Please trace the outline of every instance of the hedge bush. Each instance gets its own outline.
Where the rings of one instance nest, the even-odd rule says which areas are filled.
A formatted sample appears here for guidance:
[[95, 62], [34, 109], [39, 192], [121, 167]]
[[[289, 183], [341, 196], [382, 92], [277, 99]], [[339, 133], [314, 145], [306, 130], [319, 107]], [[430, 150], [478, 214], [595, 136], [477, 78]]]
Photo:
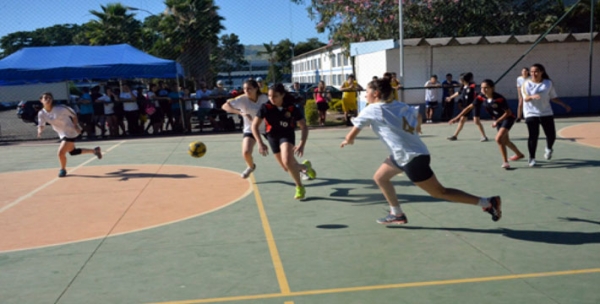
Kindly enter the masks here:
[[[305, 118], [308, 125], [318, 125], [318, 112], [315, 100], [313, 99], [307, 99], [305, 106]], [[329, 108], [328, 112], [335, 112], [342, 113], [342, 103], [341, 99], [332, 99], [329, 103]]]

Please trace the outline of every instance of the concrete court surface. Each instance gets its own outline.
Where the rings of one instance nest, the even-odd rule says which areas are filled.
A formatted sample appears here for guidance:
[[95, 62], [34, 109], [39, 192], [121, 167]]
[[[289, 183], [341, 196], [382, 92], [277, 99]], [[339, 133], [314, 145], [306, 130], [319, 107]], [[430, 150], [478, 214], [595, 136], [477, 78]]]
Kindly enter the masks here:
[[[241, 134], [128, 139], [119, 141], [79, 142], [78, 147], [102, 146], [104, 157], [101, 161], [90, 155], [68, 157], [69, 176], [58, 179], [57, 141], [22, 143], [0, 146], [0, 303], [378, 303], [600, 303], [600, 117], [557, 118], [558, 137], [552, 162], [543, 160], [544, 134], [540, 139], [537, 151], [538, 167], [529, 168], [524, 160], [511, 163], [512, 170], [503, 170], [495, 141], [481, 143], [473, 122], [468, 122], [456, 143], [445, 140], [456, 128], [442, 123], [423, 126], [423, 139], [432, 153], [432, 167], [442, 184], [482, 196], [502, 195], [504, 216], [498, 223], [478, 208], [444, 202], [431, 198], [401, 175], [393, 181], [410, 223], [391, 229], [374, 222], [388, 211], [384, 199], [371, 177], [388, 152], [368, 128], [361, 133], [355, 145], [340, 149], [339, 145], [349, 128], [311, 129], [305, 155], [319, 172], [317, 180], [307, 182], [307, 200], [295, 201], [292, 181], [270, 155], [264, 158], [255, 153], [256, 171], [247, 181], [238, 176], [245, 166], [240, 156]], [[205, 142], [209, 151], [203, 158], [195, 159], [186, 154], [187, 145], [196, 139]], [[510, 136], [523, 153], [527, 153], [525, 124], [515, 124]], [[487, 136], [493, 138], [495, 132], [485, 120]]]

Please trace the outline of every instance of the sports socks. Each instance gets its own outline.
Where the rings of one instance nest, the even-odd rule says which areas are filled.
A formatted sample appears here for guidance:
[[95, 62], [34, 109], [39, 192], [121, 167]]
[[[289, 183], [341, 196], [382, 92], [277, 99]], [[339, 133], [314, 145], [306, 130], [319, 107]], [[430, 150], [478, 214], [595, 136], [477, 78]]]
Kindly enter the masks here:
[[489, 198], [481, 197], [479, 200], [478, 206], [481, 206], [482, 208], [486, 208], [490, 206], [491, 205], [489, 201]]
[[391, 214], [394, 215], [401, 215], [403, 213], [401, 207], [399, 206], [397, 207], [391, 206], [390, 209]]

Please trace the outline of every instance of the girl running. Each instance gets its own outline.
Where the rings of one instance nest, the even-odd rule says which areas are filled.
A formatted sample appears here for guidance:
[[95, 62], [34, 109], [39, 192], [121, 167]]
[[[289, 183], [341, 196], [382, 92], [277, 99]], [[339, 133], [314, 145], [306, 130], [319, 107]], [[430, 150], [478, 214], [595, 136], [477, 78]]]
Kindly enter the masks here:
[[500, 196], [496, 196], [488, 198], [474, 196], [457, 189], [446, 188], [440, 184], [430, 167], [430, 158], [429, 151], [416, 132], [417, 121], [420, 117], [417, 110], [403, 103], [389, 99], [392, 89], [388, 80], [376, 80], [370, 82], [367, 87], [366, 98], [369, 104], [353, 121], [354, 126], [341, 144], [342, 148], [353, 143], [362, 128], [370, 126], [387, 147], [391, 154], [378, 169], [374, 176], [375, 181], [383, 193], [391, 209], [389, 216], [377, 220], [378, 223], [386, 225], [393, 224], [404, 224], [408, 222], [407, 217], [401, 208], [391, 179], [398, 174], [404, 172], [412, 182], [435, 198], [479, 206], [486, 212], [491, 213], [493, 221], [498, 221], [502, 216]]
[[70, 155], [89, 154], [94, 154], [98, 159], [102, 158], [100, 146], [93, 149], [75, 148], [75, 140], [81, 133], [81, 129], [78, 125], [77, 115], [71, 108], [64, 105], [54, 105], [53, 95], [49, 92], [46, 92], [41, 95], [40, 100], [43, 106], [42, 110], [38, 112], [38, 128], [37, 137], [41, 137], [44, 127], [46, 123], [50, 124], [60, 137], [61, 142], [58, 151], [58, 157], [61, 168], [57, 177], [65, 177], [67, 173], [66, 168], [67, 161], [66, 156], [67, 151]]
[[[268, 155], [268, 149], [260, 136], [259, 128], [264, 120], [266, 128], [266, 137], [273, 153], [276, 159], [283, 169], [288, 172], [294, 181], [296, 186], [295, 199], [301, 200], [305, 198], [305, 188], [302, 183], [300, 175], [301, 170], [311, 179], [316, 178], [316, 173], [309, 160], [305, 160], [302, 165], [298, 163], [294, 154], [302, 158], [308, 135], [308, 129], [304, 117], [297, 106], [295, 106], [293, 96], [287, 93], [284, 86], [280, 83], [272, 86], [268, 91], [269, 101], [261, 106], [252, 124], [252, 130], [254, 137], [258, 142], [259, 150], [260, 154], [264, 156]], [[295, 132], [296, 124], [301, 128], [301, 137], [299, 145], [295, 145]]]
[[474, 107], [479, 106], [483, 104], [494, 120], [492, 127], [497, 128], [498, 132], [495, 139], [499, 147], [503, 162], [501, 167], [508, 170], [510, 167], [507, 156], [507, 147], [511, 149], [516, 154], [509, 158], [512, 161], [516, 161], [524, 157], [523, 153], [509, 140], [509, 131], [515, 121], [515, 117], [509, 107], [505, 98], [494, 91], [495, 85], [493, 81], [489, 79], [485, 79], [481, 85], [481, 93], [475, 99], [474, 103], [466, 107], [451, 123], [453, 123], [467, 113]]
[[[460, 75], [460, 81], [462, 85], [459, 91], [446, 98], [446, 101], [451, 100], [460, 95], [458, 104], [460, 109], [465, 109], [474, 102], [476, 94], [476, 85], [473, 81], [473, 74], [469, 72]], [[473, 121], [477, 126], [482, 136], [480, 140], [482, 142], [489, 141], [480, 120], [480, 106], [470, 107], [474, 109], [473, 116]], [[458, 122], [458, 125], [453, 136], [447, 137], [447, 139], [453, 141], [457, 140], [458, 136], [467, 120], [469, 114], [471, 110], [465, 112]], [[454, 119], [450, 120], [451, 125], [452, 124]]]
[[550, 102], [556, 103], [562, 106], [567, 112], [571, 112], [571, 107], [558, 99], [553, 84], [548, 75], [543, 65], [536, 63], [530, 69], [531, 77], [524, 82], [522, 86], [521, 92], [523, 100], [523, 113], [529, 134], [528, 140], [529, 162], [529, 166], [532, 167], [536, 165], [535, 157], [539, 135], [539, 126], [541, 125], [546, 136], [546, 147], [544, 156], [546, 160], [551, 160], [553, 151], [553, 145], [556, 139], [556, 134], [553, 111]]
[[[245, 179], [256, 169], [256, 164], [254, 163], [252, 153], [257, 140], [255, 136], [252, 132], [252, 124], [254, 117], [260, 108], [262, 104], [267, 103], [268, 99], [266, 95], [261, 93], [258, 83], [254, 80], [246, 80], [243, 85], [244, 94], [240, 95], [233, 99], [229, 99], [222, 107], [226, 112], [242, 116], [244, 125], [243, 129], [242, 150], [242, 155], [248, 167], [241, 173], [241, 177]], [[264, 127], [262, 125], [260, 133], [264, 133]]]

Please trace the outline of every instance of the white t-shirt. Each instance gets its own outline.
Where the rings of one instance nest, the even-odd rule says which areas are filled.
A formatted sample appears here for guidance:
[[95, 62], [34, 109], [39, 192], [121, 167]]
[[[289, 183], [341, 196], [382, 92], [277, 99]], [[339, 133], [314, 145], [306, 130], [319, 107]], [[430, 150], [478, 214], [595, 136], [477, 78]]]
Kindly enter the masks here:
[[[209, 109], [213, 108], [212, 100], [208, 99], [203, 99], [205, 100], [199, 100], [199, 105], [198, 103], [199, 108], [209, 108]], [[197, 90], [196, 93], [196, 98], [199, 99], [200, 99], [204, 97], [208, 97], [212, 95], [212, 92], [209, 90], [204, 91], [200, 90]]]
[[131, 99], [131, 101], [123, 101], [123, 108], [125, 112], [135, 111], [139, 110], [138, 104], [137, 104], [135, 95], [129, 92], [121, 92], [120, 95], [120, 99]]
[[[252, 121], [262, 105], [263, 104], [268, 102], [268, 97], [264, 94], [260, 94], [256, 102], [251, 101], [245, 94], [237, 97], [229, 102], [230, 106], [234, 108], [239, 109], [242, 113], [244, 124], [243, 133], [252, 133], [251, 127]], [[260, 133], [264, 133], [264, 123], [259, 127]], [[250, 115], [252, 119], [248, 119], [246, 114]]]
[[361, 129], [370, 125], [374, 132], [383, 142], [389, 150], [393, 158], [399, 165], [404, 166], [414, 158], [420, 155], [429, 155], [429, 151], [420, 138], [416, 130], [418, 122], [418, 109], [397, 101], [387, 103], [374, 103], [362, 110], [356, 118], [352, 119], [354, 126]]
[[[440, 88], [436, 87], [430, 87], [425, 90], [425, 100], [427, 101], [431, 101], [436, 102], [434, 101], [439, 101], [439, 94]], [[431, 83], [430, 81], [429, 81], [428, 80], [425, 84], [426, 87], [432, 84]], [[439, 85], [439, 83], [437, 82], [433, 85]]]
[[73, 121], [73, 119], [77, 116], [74, 110], [69, 107], [62, 105], [54, 105], [50, 113], [43, 109], [38, 112], [38, 126], [45, 126], [48, 122], [52, 127], [58, 134], [61, 139], [66, 137], [69, 138], [76, 138], [80, 133], [77, 129]]
[[523, 76], [519, 76], [516, 81], [517, 88], [518, 87], [522, 87], [522, 84], [525, 83], [523, 82], [529, 78], [524, 78]]
[[[551, 105], [550, 100], [558, 97], [557, 96], [552, 81], [546, 79], [539, 83], [535, 83], [530, 78], [523, 83], [521, 89], [523, 100], [523, 114], [525, 118], [533, 117], [553, 116], [553, 111]], [[524, 100], [526, 96], [530, 96], [536, 94], [540, 95], [540, 99], [533, 99], [529, 101]]]
[[112, 102], [110, 97], [106, 95], [104, 95], [96, 99], [102, 101], [104, 104], [104, 111], [105, 115], [113, 115], [114, 113], [114, 103]]

